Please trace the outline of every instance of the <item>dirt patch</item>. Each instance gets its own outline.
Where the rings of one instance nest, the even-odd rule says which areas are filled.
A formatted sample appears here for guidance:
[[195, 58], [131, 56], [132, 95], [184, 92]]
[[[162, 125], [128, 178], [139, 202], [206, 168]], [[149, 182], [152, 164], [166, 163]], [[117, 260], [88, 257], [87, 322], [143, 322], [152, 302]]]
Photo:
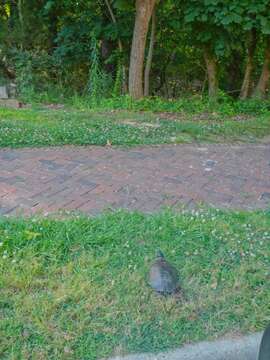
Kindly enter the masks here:
[[16, 99], [0, 99], [0, 107], [10, 108], [14, 108], [16, 109], [29, 107], [29, 106]]
[[135, 120], [120, 120], [119, 123], [122, 124], [131, 126], [139, 128], [149, 127], [150, 128], [159, 128], [160, 126], [160, 124], [156, 123], [142, 122], [138, 122]]
[[[256, 118], [252, 115], [244, 114], [239, 114], [231, 116], [232, 115], [224, 115], [214, 112], [205, 112], [194, 114], [189, 113], [185, 112], [157, 112], [137, 111], [133, 111], [117, 109], [111, 109], [113, 110], [104, 111], [97, 113], [100, 115], [104, 115], [108, 116], [108, 114], [116, 115], [118, 114], [125, 113], [128, 117], [129, 112], [132, 116], [132, 114], [148, 115], [150, 114], [155, 116], [157, 121], [161, 120], [180, 121], [192, 121], [196, 122], [203, 121], [207, 122], [212, 121], [231, 121], [242, 122], [252, 120]], [[138, 122], [135, 120], [124, 119], [122, 120], [117, 120], [121, 123], [125, 123], [129, 125], [137, 127]], [[152, 125], [148, 127], [159, 127], [152, 124], [154, 123], [148, 123]]]
[[50, 104], [46, 104], [41, 107], [45, 109], [59, 110], [64, 108], [65, 106], [62, 104], [56, 104], [52, 103]]
[[246, 114], [240, 114], [232, 116], [226, 116], [215, 113], [206, 112], [197, 114], [178, 113], [162, 112], [160, 113], [154, 113], [158, 116], [159, 120], [185, 121], [187, 121], [187, 120], [196, 122], [201, 121], [214, 121], [227, 120], [239, 122], [246, 121], [254, 119], [254, 117]]
[[270, 144], [270, 136], [266, 136], [264, 137], [257, 142], [259, 142], [263, 144]]

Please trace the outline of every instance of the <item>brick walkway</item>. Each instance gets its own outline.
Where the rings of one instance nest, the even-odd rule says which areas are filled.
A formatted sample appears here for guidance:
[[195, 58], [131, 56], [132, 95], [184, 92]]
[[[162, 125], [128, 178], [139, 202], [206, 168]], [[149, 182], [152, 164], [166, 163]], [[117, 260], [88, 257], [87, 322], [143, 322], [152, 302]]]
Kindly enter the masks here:
[[214, 206], [249, 209], [266, 208], [270, 202], [270, 145], [247, 145], [237, 146], [215, 145], [198, 146], [190, 145], [169, 146], [128, 149], [93, 147], [70, 147], [42, 149], [0, 150], [0, 214], [27, 214], [40, 211], [53, 212], [62, 209], [83, 211], [87, 213], [95, 214], [106, 208], [118, 208], [137, 209], [145, 212], [158, 210], [162, 205], [177, 206], [183, 204], [206, 203]]

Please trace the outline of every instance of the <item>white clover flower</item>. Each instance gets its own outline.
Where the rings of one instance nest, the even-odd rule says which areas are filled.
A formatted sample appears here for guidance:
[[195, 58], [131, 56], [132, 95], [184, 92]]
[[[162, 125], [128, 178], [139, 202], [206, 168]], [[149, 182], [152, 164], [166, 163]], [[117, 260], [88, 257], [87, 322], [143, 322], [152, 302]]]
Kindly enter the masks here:
[[7, 255], [5, 254], [1, 257], [4, 259], [8, 258], [7, 257]]

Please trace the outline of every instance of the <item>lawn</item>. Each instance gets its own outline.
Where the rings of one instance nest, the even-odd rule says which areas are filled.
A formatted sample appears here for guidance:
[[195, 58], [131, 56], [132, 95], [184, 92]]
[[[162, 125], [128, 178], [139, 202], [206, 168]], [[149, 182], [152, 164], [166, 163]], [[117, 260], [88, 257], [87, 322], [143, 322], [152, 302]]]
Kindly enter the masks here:
[[103, 110], [76, 109], [71, 107], [56, 110], [42, 107], [34, 108], [28, 109], [12, 109], [0, 108], [0, 147], [20, 147], [43, 146], [52, 146], [69, 144], [78, 145], [104, 145], [108, 144], [129, 146], [140, 145], [203, 142], [255, 142], [266, 136], [270, 136], [270, 112], [264, 110], [258, 114], [247, 114], [235, 111], [218, 111], [206, 112], [202, 109], [189, 111], [185, 109], [180, 112], [165, 112], [114, 110], [113, 111]]
[[[79, 216], [57, 219], [36, 217], [27, 219], [0, 219], [0, 359], [95, 359], [129, 352], [162, 350], [189, 342], [220, 336], [229, 332], [246, 332], [260, 330], [270, 321], [270, 212], [230, 212], [202, 209], [187, 213], [175, 213], [168, 210], [152, 215], [122, 212], [109, 212], [94, 218]], [[179, 269], [186, 300], [157, 297], [146, 283], [147, 271], [157, 249], [162, 249], [168, 259]]]

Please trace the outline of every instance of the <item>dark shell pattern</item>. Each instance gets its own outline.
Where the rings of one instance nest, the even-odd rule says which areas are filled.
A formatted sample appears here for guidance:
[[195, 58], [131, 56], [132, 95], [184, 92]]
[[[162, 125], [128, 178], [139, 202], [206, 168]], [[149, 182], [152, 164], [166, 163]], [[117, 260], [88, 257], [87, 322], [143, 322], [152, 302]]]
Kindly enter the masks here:
[[152, 264], [150, 268], [149, 277], [149, 283], [152, 288], [157, 292], [164, 295], [174, 294], [179, 291], [179, 277], [178, 272], [174, 266], [172, 265], [165, 259], [163, 254], [159, 251], [157, 258]]

